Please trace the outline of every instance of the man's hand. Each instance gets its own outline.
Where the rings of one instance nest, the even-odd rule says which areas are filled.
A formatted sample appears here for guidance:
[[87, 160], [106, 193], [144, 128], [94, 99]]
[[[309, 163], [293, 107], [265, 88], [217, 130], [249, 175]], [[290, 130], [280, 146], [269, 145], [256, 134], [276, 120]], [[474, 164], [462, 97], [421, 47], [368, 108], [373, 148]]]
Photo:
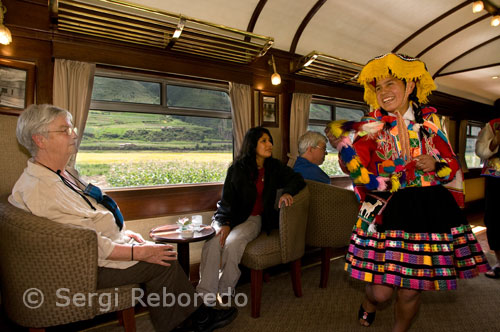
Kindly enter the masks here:
[[227, 237], [229, 234], [231, 230], [230, 226], [221, 226], [218, 231], [217, 230], [216, 236], [220, 235], [219, 239], [221, 247], [224, 247]]

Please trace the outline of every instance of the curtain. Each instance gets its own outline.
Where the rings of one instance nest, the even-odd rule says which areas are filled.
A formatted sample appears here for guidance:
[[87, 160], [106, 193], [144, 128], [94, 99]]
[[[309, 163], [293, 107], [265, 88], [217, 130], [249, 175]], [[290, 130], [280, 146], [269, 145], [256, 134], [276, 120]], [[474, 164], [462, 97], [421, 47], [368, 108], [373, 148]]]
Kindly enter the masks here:
[[298, 141], [301, 135], [307, 131], [307, 127], [308, 123], [310, 106], [312, 99], [312, 94], [294, 93], [292, 99], [290, 122], [290, 152], [288, 155], [289, 159], [288, 166], [293, 167], [294, 164], [298, 156]]
[[251, 87], [248, 85], [229, 82], [229, 92], [231, 103], [232, 122], [234, 138], [234, 154], [237, 156], [241, 148], [244, 136], [251, 127], [251, 100], [252, 96]]
[[[77, 147], [80, 144], [83, 134], [89, 110], [93, 86], [93, 82], [95, 71], [95, 64], [62, 59], [55, 59], [54, 72], [53, 95], [53, 104], [69, 111], [73, 117], [74, 126], [78, 128], [78, 134]], [[68, 166], [73, 167], [75, 162], [76, 155], [71, 158]]]

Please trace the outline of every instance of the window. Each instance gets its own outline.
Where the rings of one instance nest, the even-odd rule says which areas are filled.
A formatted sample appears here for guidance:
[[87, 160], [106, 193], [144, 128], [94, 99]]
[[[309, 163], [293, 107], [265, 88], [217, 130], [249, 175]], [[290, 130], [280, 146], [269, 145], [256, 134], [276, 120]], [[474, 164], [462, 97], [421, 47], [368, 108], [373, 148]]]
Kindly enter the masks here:
[[[353, 121], [359, 121], [364, 115], [364, 110], [366, 107], [364, 104], [340, 102], [331, 100], [326, 100], [318, 98], [314, 98], [310, 106], [308, 129], [309, 130], [317, 131], [323, 134], [327, 123], [333, 120], [338, 120], [343, 119]], [[327, 148], [328, 154], [325, 159], [324, 163], [320, 167], [330, 176], [334, 176], [345, 175], [340, 168], [338, 162], [337, 151], [327, 144]]]
[[182, 80], [171, 78], [129, 75], [106, 71], [99, 71], [95, 76], [90, 110], [76, 162], [76, 167], [84, 179], [104, 188], [110, 188], [178, 184], [220, 182], [224, 180], [227, 169], [233, 158], [231, 110], [227, 85], [193, 80]]
[[467, 125], [466, 140], [466, 144], [465, 159], [467, 168], [478, 168], [482, 167], [481, 159], [476, 155], [475, 151], [475, 147], [478, 136], [482, 128], [482, 124], [471, 122], [469, 121]]

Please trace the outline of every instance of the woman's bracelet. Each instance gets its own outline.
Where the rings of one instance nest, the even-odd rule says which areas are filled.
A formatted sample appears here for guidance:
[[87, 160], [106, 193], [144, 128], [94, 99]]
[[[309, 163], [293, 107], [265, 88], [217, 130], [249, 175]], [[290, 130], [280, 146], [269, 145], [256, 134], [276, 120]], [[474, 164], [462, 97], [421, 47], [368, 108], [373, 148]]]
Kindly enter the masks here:
[[134, 252], [133, 247], [134, 249], [135, 244], [132, 244], [131, 247], [131, 261], [135, 260], [134, 259]]

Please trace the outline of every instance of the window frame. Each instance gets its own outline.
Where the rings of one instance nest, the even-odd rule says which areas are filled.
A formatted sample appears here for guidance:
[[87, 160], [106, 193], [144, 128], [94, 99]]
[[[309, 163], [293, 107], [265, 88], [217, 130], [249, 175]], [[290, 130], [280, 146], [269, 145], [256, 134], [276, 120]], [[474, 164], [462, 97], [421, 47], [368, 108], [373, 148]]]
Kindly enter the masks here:
[[143, 104], [127, 102], [107, 101], [95, 101], [91, 99], [90, 105], [90, 109], [97, 109], [106, 111], [144, 113], [191, 116], [231, 119], [232, 117], [231, 111], [203, 110], [194, 108], [174, 107], [167, 106], [167, 85], [183, 86], [193, 88], [203, 89], [209, 86], [210, 90], [214, 90], [228, 93], [229, 97], [229, 83], [217, 82], [193, 78], [180, 78], [173, 76], [163, 78], [155, 75], [139, 73], [135, 74], [120, 72], [112, 70], [96, 68], [94, 76], [150, 82], [160, 84], [160, 105]]
[[314, 94], [310, 105], [315, 104], [326, 105], [332, 108], [331, 116], [331, 120], [308, 119], [308, 125], [326, 125], [328, 122], [336, 120], [337, 115], [336, 108], [338, 107], [342, 107], [360, 110], [365, 115], [369, 112], [369, 107], [365, 103], [353, 101], [339, 100], [341, 99], [323, 97], [321, 96], [314, 96]]

